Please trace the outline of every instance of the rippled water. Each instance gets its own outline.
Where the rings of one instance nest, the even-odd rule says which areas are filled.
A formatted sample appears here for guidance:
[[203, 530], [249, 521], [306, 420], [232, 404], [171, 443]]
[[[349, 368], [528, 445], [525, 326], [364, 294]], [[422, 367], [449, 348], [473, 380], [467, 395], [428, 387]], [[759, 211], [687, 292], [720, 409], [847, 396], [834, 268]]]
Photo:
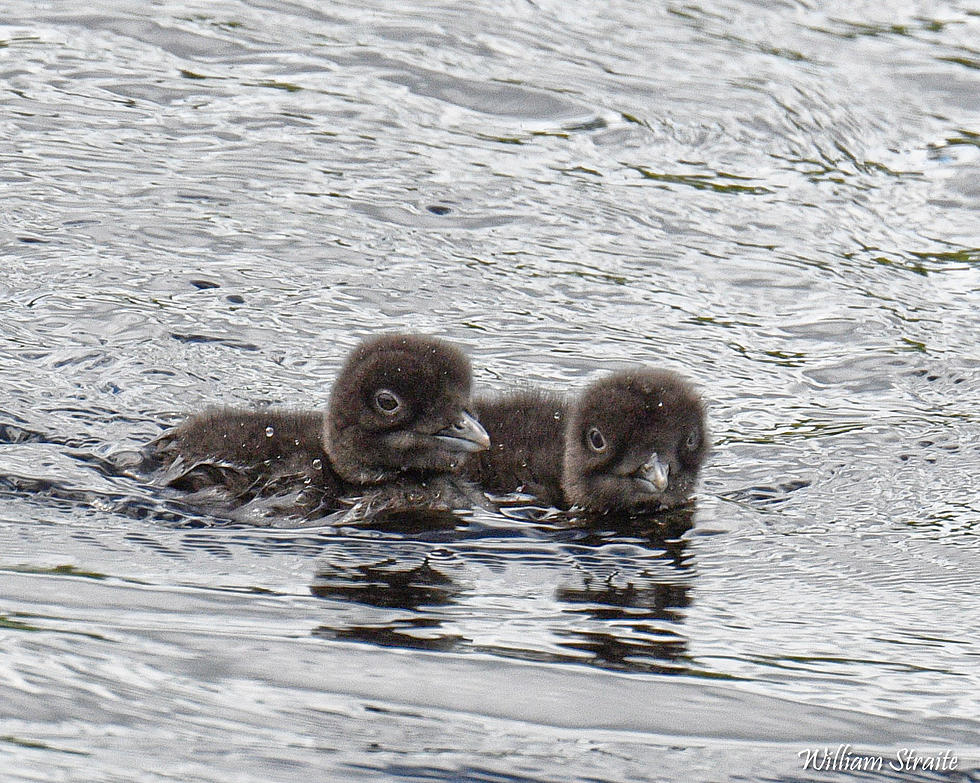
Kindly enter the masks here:
[[[478, 8], [463, 2], [337, 4], [252, 2], [67, 4], [12, 1], [0, 20], [0, 677], [0, 770], [5, 781], [288, 781], [374, 779], [480, 781], [980, 779], [980, 354], [976, 345], [980, 278], [980, 8], [968, 2], [580, 3], [511, 0]], [[343, 356], [362, 335], [391, 327], [439, 334], [466, 347], [482, 390], [527, 383], [574, 390], [599, 373], [637, 361], [676, 367], [696, 380], [709, 400], [714, 446], [696, 509], [634, 529], [576, 531], [545, 515], [478, 511], [447, 530], [246, 528], [188, 514], [151, 486], [111, 468], [183, 413], [212, 403], [322, 406]], [[885, 760], [883, 773], [804, 769], [802, 751], [840, 746]], [[901, 748], [959, 757], [953, 772], [891, 771]]]

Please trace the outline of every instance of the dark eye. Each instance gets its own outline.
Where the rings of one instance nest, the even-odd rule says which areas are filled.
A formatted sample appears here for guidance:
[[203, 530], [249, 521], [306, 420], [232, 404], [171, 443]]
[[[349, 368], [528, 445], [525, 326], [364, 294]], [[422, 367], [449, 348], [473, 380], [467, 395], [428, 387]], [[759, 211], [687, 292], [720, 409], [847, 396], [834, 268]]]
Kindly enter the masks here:
[[391, 415], [397, 412], [401, 408], [402, 403], [399, 397], [392, 391], [385, 389], [381, 389], [376, 392], [374, 396], [374, 404], [380, 412], [387, 415]]
[[701, 439], [701, 435], [699, 429], [693, 429], [688, 435], [684, 445], [687, 450], [694, 451], [700, 445]]
[[606, 449], [606, 442], [604, 437], [598, 428], [592, 427], [587, 434], [587, 440], [590, 447], [594, 452], [601, 453]]

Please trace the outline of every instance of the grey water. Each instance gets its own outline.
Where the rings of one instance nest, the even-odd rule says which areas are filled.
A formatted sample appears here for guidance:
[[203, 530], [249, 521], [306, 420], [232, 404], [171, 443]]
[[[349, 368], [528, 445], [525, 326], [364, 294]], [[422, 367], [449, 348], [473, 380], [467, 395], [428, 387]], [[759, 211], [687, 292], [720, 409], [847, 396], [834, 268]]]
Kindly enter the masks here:
[[[422, 780], [490, 783], [580, 781], [980, 780], [980, 6], [965, 0], [634, 2], [372, 0], [356, 4], [246, 0], [79, 3], [7, 1], [0, 15], [0, 777], [4, 781], [201, 781]], [[230, 524], [189, 510], [141, 478], [113, 469], [184, 413], [212, 405], [322, 407], [344, 354], [365, 334], [394, 329], [439, 334], [466, 349], [482, 392], [533, 384], [570, 393], [604, 372], [638, 363], [669, 366], [693, 378], [709, 402], [713, 448], [695, 507], [636, 525], [581, 530], [534, 509], [477, 510], [438, 530]]]

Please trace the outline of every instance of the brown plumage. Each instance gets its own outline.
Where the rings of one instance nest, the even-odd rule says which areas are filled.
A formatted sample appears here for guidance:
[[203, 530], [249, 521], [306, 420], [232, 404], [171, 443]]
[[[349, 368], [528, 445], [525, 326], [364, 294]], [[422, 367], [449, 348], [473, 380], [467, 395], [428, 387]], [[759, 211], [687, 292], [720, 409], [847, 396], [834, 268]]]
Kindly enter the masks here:
[[693, 494], [700, 469], [708, 450], [705, 406], [695, 390], [682, 376], [668, 370], [644, 368], [617, 373], [599, 380], [587, 387], [575, 404], [566, 427], [562, 486], [566, 502], [594, 513], [621, 511], [633, 513], [651, 512], [683, 505]]
[[191, 418], [151, 443], [152, 457], [165, 464], [163, 484], [196, 493], [196, 497], [234, 508], [258, 499], [277, 498], [274, 509], [307, 516], [357, 505], [363, 513], [456, 509], [468, 504], [466, 488], [453, 479], [467, 454], [488, 447], [488, 436], [469, 412], [471, 377], [469, 362], [456, 347], [435, 338], [415, 335], [387, 334], [360, 342], [346, 361], [332, 389], [326, 414], [317, 412], [213, 410]]
[[532, 495], [544, 504], [558, 507], [563, 504], [562, 483], [562, 457], [565, 424], [568, 416], [568, 405], [559, 395], [527, 388], [499, 397], [478, 398], [473, 403], [478, 418], [490, 436], [490, 448], [471, 457], [467, 463], [466, 474], [486, 491], [500, 494], [518, 492]]
[[589, 385], [570, 405], [556, 395], [526, 390], [478, 401], [474, 404], [491, 440], [491, 449], [470, 459], [466, 473], [492, 493], [523, 491], [536, 496], [543, 503], [561, 508], [578, 508], [589, 514], [622, 513], [633, 514], [648, 513], [685, 504], [693, 494], [700, 469], [708, 449], [704, 405], [692, 386], [682, 376], [667, 370], [643, 368], [608, 375]]

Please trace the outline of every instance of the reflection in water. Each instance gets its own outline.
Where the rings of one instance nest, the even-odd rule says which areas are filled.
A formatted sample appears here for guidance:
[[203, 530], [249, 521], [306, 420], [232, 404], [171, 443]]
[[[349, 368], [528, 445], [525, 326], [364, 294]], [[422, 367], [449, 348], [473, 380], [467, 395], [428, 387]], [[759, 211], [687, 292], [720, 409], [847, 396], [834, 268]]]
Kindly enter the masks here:
[[589, 662], [600, 667], [644, 672], [678, 673], [686, 670], [686, 637], [677, 631], [656, 622], [638, 622], [642, 619], [679, 624], [682, 615], [672, 609], [689, 606], [689, 586], [652, 583], [638, 591], [631, 583], [625, 590], [613, 587], [602, 590], [560, 590], [559, 597], [569, 603], [580, 603], [584, 608], [573, 610], [607, 625], [608, 631], [581, 630], [565, 630], [558, 632], [563, 647], [588, 653], [592, 656]]
[[421, 565], [406, 569], [398, 560], [388, 558], [380, 562], [350, 565], [342, 563], [325, 563], [320, 566], [310, 590], [317, 597], [351, 601], [379, 607], [386, 607], [415, 610], [423, 606], [447, 605], [451, 601], [455, 586], [450, 578], [430, 566], [427, 558]]
[[417, 510], [369, 514], [358, 514], [356, 506], [353, 513], [346, 513], [338, 518], [338, 522], [355, 527], [366, 528], [376, 531], [399, 535], [408, 535], [438, 531], [451, 531], [465, 523], [468, 514], [467, 510], [453, 511], [431, 510]]
[[[675, 673], [686, 670], [686, 637], [678, 630], [690, 601], [691, 563], [684, 534], [693, 526], [694, 509], [692, 505], [660, 516], [639, 518], [604, 517], [599, 520], [566, 520], [563, 527], [534, 526], [529, 522], [511, 531], [510, 538], [472, 539], [459, 532], [455, 540], [434, 545], [416, 541], [397, 544], [388, 537], [337, 543], [319, 565], [310, 592], [317, 597], [383, 610], [384, 614], [336, 611], [331, 624], [322, 624], [313, 631], [316, 636], [413, 649], [475, 651], [530, 660], [585, 663], [623, 671]], [[519, 643], [495, 643], [458, 632], [457, 626], [479, 610], [473, 606], [484, 599], [463, 588], [478, 581], [476, 574], [481, 567], [496, 572], [505, 583], [541, 583], [541, 589], [529, 591], [536, 602], [550, 588], [556, 614], [543, 633], [521, 634]], [[518, 604], [498, 618], [500, 626], [520, 626], [525, 620]], [[543, 557], [533, 557], [523, 535], [551, 540]], [[493, 550], [502, 543], [513, 544], [514, 556]]]
[[321, 625], [313, 631], [313, 635], [325, 638], [358, 641], [389, 647], [446, 651], [455, 648], [462, 639], [459, 635], [437, 633], [443, 622], [440, 617], [420, 612], [423, 607], [448, 606], [459, 589], [451, 578], [430, 565], [429, 558], [425, 557], [420, 565], [411, 565], [412, 556], [408, 555], [409, 564], [391, 557], [375, 562], [347, 563], [348, 555], [321, 563], [310, 589], [313, 596], [357, 603], [396, 611], [386, 621], [372, 624], [358, 622], [336, 627]]
[[636, 635], [630, 638], [621, 628], [614, 633], [567, 631], [563, 633], [574, 640], [561, 643], [570, 649], [584, 651], [593, 655], [591, 663], [602, 667], [637, 672], [666, 673], [682, 673], [686, 671], [684, 667], [663, 662], [677, 662], [685, 657], [686, 641], [682, 636], [661, 631], [651, 626], [633, 625], [632, 629]]
[[[575, 559], [583, 573], [581, 585], [558, 585], [555, 598], [573, 606], [567, 613], [582, 615], [604, 626], [603, 630], [570, 628], [560, 631], [561, 647], [588, 653], [594, 665], [630, 671], [675, 673], [686, 670], [686, 637], [677, 629], [684, 617], [682, 610], [690, 605], [690, 557], [684, 555], [689, 543], [681, 536], [693, 526], [694, 507], [689, 505], [659, 517], [606, 520], [605, 530], [595, 530], [587, 539], [576, 541], [576, 548], [599, 550], [604, 547], [616, 550], [626, 542], [634, 542], [653, 553], [662, 552], [662, 559], [670, 564], [668, 569], [650, 568], [647, 560], [636, 560], [629, 549], [611, 559], [616, 570], [608, 572], [609, 564], [601, 561], [590, 572], [584, 555]], [[685, 581], [678, 581], [677, 575], [685, 575]]]
[[697, 505], [693, 502], [688, 505], [671, 509], [654, 515], [634, 516], [615, 514], [608, 514], [600, 517], [579, 519], [575, 522], [585, 535], [576, 539], [576, 543], [586, 546], [600, 546], [612, 540], [629, 539], [648, 549], [663, 550], [669, 554], [675, 566], [685, 568], [683, 553], [688, 546], [682, 537], [693, 527]]
[[351, 626], [338, 629], [322, 626], [315, 628], [312, 635], [324, 638], [362, 642], [381, 646], [436, 651], [448, 651], [456, 649], [465, 639], [459, 635], [433, 633], [441, 624], [437, 619], [424, 617], [402, 618], [389, 624], [373, 626], [365, 625]]

